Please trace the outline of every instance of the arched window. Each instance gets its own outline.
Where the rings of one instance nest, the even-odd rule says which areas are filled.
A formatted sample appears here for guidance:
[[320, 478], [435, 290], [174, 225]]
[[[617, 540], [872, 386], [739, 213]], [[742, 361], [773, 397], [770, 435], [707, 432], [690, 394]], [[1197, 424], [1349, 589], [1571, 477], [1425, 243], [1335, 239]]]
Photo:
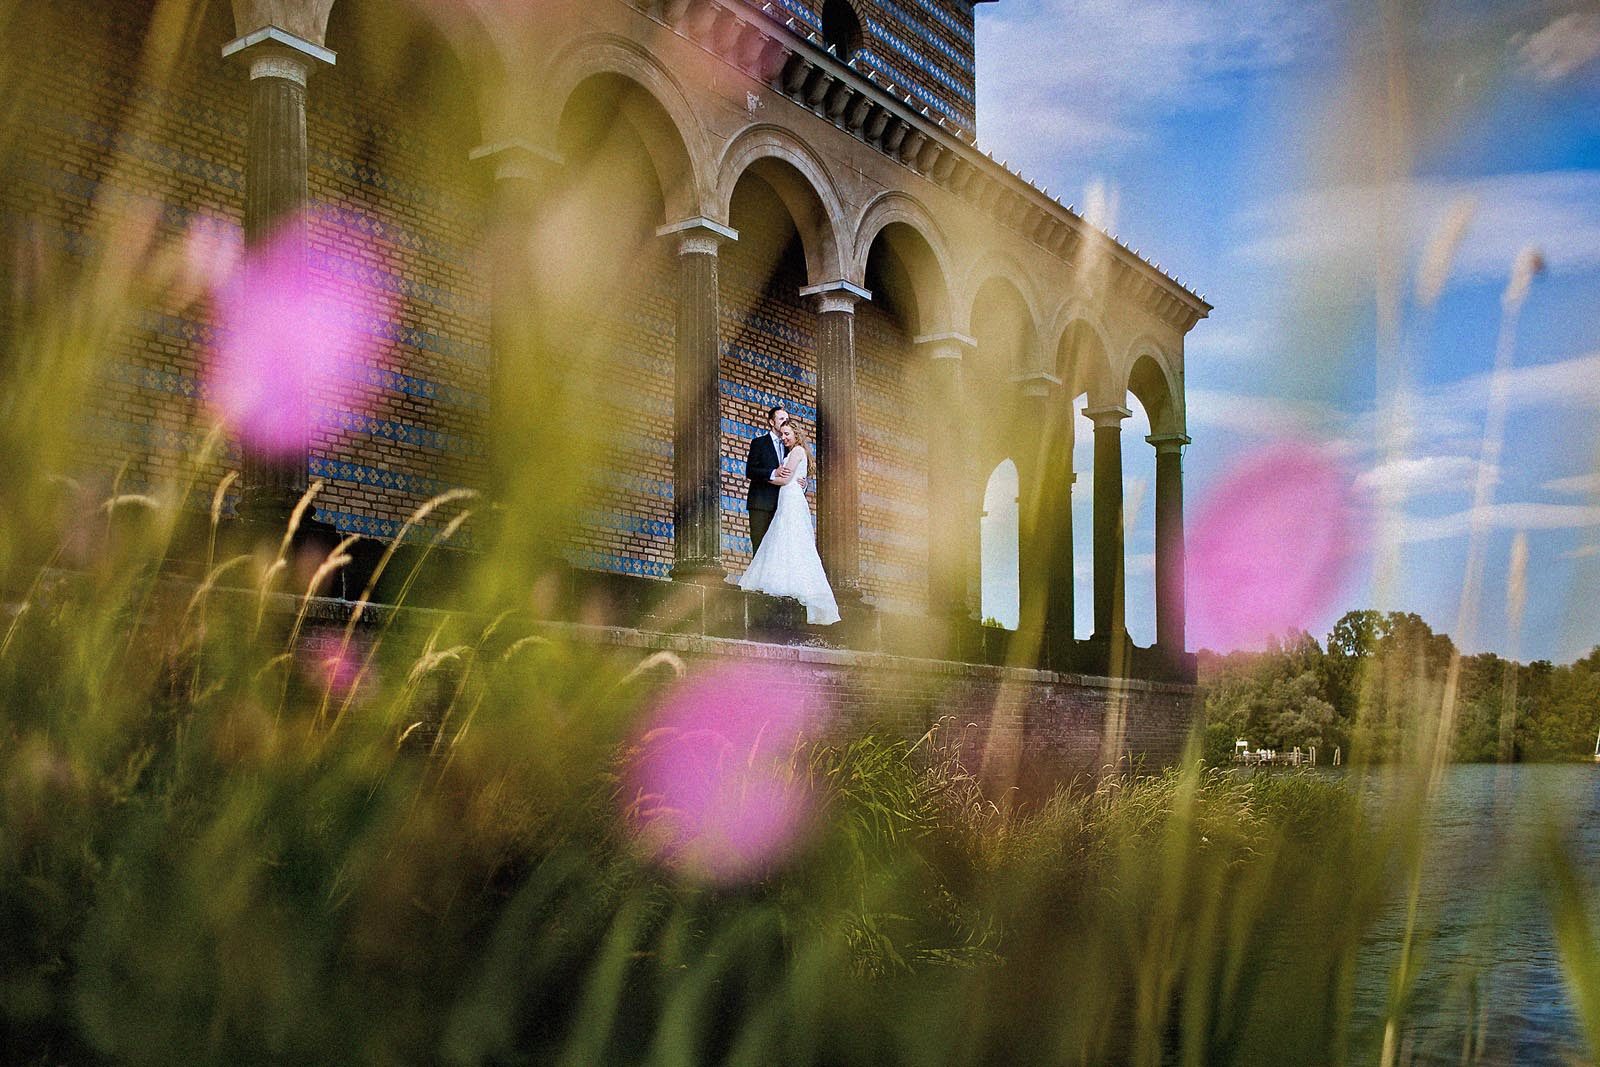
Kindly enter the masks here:
[[1008, 629], [1017, 629], [1020, 617], [1019, 558], [1018, 470], [1013, 461], [1007, 458], [992, 471], [985, 489], [980, 531], [981, 569], [981, 614], [984, 620], [993, 620]]
[[856, 12], [848, 0], [826, 0], [822, 13], [824, 41], [827, 47], [835, 53], [840, 60], [848, 62], [864, 45], [862, 25]]

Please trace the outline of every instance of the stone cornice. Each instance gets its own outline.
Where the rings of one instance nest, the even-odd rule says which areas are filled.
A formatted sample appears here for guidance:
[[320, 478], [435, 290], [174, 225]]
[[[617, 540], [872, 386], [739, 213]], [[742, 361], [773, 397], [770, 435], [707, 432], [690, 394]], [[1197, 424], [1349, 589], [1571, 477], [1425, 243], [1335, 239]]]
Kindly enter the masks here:
[[977, 341], [970, 336], [954, 332], [944, 332], [918, 336], [913, 339], [913, 345], [920, 350], [926, 351], [930, 360], [951, 360], [960, 362], [967, 353], [975, 352], [977, 348]]
[[1171, 453], [1181, 454], [1182, 448], [1192, 443], [1191, 438], [1182, 433], [1169, 433], [1165, 434], [1154, 434], [1146, 436], [1145, 440], [1155, 448], [1158, 454]]
[[336, 64], [336, 53], [325, 47], [274, 26], [267, 26], [227, 42], [222, 48], [221, 54], [224, 59], [239, 56], [253, 57], [263, 52], [271, 52], [291, 56], [309, 68], [308, 60], [332, 66]]
[[1115, 290], [1173, 328], [1185, 333], [1212, 310], [1204, 298], [1111, 236], [1086, 222], [1077, 212], [977, 148], [973, 134], [928, 111], [900, 87], [828, 52], [817, 34], [766, 2], [757, 7], [734, 0], [621, 0], [629, 6], [662, 23], [813, 113], [978, 208], [997, 222], [1066, 261], [1078, 261], [1086, 253], [1103, 253], [1113, 268]]
[[656, 237], [675, 237], [677, 241], [677, 251], [679, 255], [717, 255], [723, 242], [737, 242], [739, 238], [738, 231], [703, 217], [694, 217], [658, 227]]
[[1108, 405], [1100, 408], [1087, 408], [1082, 412], [1083, 416], [1091, 420], [1097, 429], [1106, 428], [1120, 428], [1121, 421], [1132, 416], [1132, 412], [1130, 408], [1120, 405]]
[[817, 297], [822, 304], [829, 305], [831, 310], [853, 310], [856, 302], [863, 300], [868, 301], [872, 299], [872, 292], [849, 281], [841, 279], [800, 288], [798, 295], [802, 297]]
[[479, 145], [468, 152], [470, 162], [481, 162], [491, 166], [496, 180], [515, 179], [538, 179], [546, 177], [562, 166], [564, 161], [558, 154], [519, 138], [514, 138]]

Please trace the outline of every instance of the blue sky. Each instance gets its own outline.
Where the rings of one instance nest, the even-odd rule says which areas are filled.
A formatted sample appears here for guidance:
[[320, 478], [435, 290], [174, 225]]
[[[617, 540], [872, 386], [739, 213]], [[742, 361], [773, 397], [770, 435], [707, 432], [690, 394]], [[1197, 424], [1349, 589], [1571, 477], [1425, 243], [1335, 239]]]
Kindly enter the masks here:
[[[1110, 230], [1208, 297], [1217, 309], [1189, 335], [1186, 356], [1190, 445], [1185, 463], [1189, 515], [1242, 455], [1281, 439], [1318, 441], [1341, 460], [1374, 515], [1372, 542], [1337, 601], [1304, 623], [1319, 639], [1349, 607], [1416, 611], [1470, 650], [1568, 662], [1600, 642], [1600, 1], [1413, 4], [1382, 25], [1375, 5], [1323, 5], [1278, 0], [1005, 0], [977, 7], [979, 145], [1073, 203], [1103, 203]], [[1145, 449], [1128, 447], [1127, 496], [1137, 504], [1129, 540], [1129, 627], [1140, 644], [1153, 638], [1150, 492]], [[1545, 265], [1521, 304], [1506, 364], [1494, 370], [1512, 264], [1524, 248], [1538, 249]], [[1482, 495], [1475, 492], [1495, 409], [1503, 413], [1504, 443]], [[1461, 607], [1471, 545], [1483, 558], [1477, 609]], [[1418, 290], [1424, 262], [1447, 265], [1435, 297]], [[1080, 542], [1080, 631], [1087, 632], [1087, 540]], [[1395, 330], [1379, 330], [1380, 306], [1396, 309]], [[1082, 492], [1077, 531], [1087, 534], [1087, 493]], [[1075, 465], [1088, 469], [1087, 423]], [[1147, 433], [1136, 413], [1128, 434]]]

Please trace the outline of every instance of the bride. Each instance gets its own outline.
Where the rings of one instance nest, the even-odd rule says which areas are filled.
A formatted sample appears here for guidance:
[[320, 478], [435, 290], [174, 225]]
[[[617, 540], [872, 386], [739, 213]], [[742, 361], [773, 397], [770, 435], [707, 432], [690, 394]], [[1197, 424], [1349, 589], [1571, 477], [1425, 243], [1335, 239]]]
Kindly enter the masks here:
[[808, 440], [803, 430], [791, 419], [779, 430], [786, 452], [783, 465], [771, 480], [781, 486], [772, 523], [739, 583], [741, 589], [797, 599], [805, 605], [808, 624], [830, 625], [841, 621], [837, 605], [817, 551], [814, 530], [804, 487], [809, 461]]

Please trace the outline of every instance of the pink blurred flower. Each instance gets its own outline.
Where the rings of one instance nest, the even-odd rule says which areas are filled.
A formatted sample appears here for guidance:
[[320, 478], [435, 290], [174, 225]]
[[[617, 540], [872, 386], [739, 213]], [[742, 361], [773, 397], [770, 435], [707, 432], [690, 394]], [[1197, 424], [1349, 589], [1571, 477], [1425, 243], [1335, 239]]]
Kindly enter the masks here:
[[320, 628], [308, 634], [302, 641], [301, 656], [303, 666], [315, 681], [326, 685], [333, 698], [342, 700], [349, 696], [358, 685], [370, 647], [367, 641], [358, 634], [345, 646], [342, 631], [336, 628]]
[[1192, 645], [1223, 650], [1260, 645], [1267, 637], [1308, 626], [1333, 603], [1361, 546], [1353, 481], [1329, 456], [1314, 446], [1281, 442], [1256, 453], [1230, 470], [1194, 513], [1187, 540], [1187, 601]]
[[[212, 356], [207, 379], [211, 404], [220, 419], [246, 445], [271, 455], [293, 456], [305, 447], [318, 405], [363, 410], [371, 390], [366, 383], [365, 366], [377, 355], [379, 342], [365, 326], [368, 321], [390, 317], [388, 301], [372, 288], [340, 279], [326, 280], [322, 286], [304, 261], [305, 243], [288, 227], [277, 238], [250, 252], [217, 289], [214, 304], [220, 340]], [[357, 234], [333, 236], [340, 244], [365, 243]]]
[[647, 730], [638, 740], [628, 774], [631, 822], [637, 842], [655, 859], [690, 876], [718, 884], [732, 884], [758, 877], [789, 854], [809, 826], [813, 805], [803, 774], [792, 773], [790, 759], [800, 741], [813, 735], [826, 719], [821, 702], [799, 673], [760, 665], [718, 671], [680, 682], [654, 711]]
[[190, 222], [182, 239], [181, 258], [174, 286], [179, 304], [185, 304], [204, 291], [223, 283], [232, 276], [240, 258], [242, 247], [242, 234], [236, 223], [197, 214]]

